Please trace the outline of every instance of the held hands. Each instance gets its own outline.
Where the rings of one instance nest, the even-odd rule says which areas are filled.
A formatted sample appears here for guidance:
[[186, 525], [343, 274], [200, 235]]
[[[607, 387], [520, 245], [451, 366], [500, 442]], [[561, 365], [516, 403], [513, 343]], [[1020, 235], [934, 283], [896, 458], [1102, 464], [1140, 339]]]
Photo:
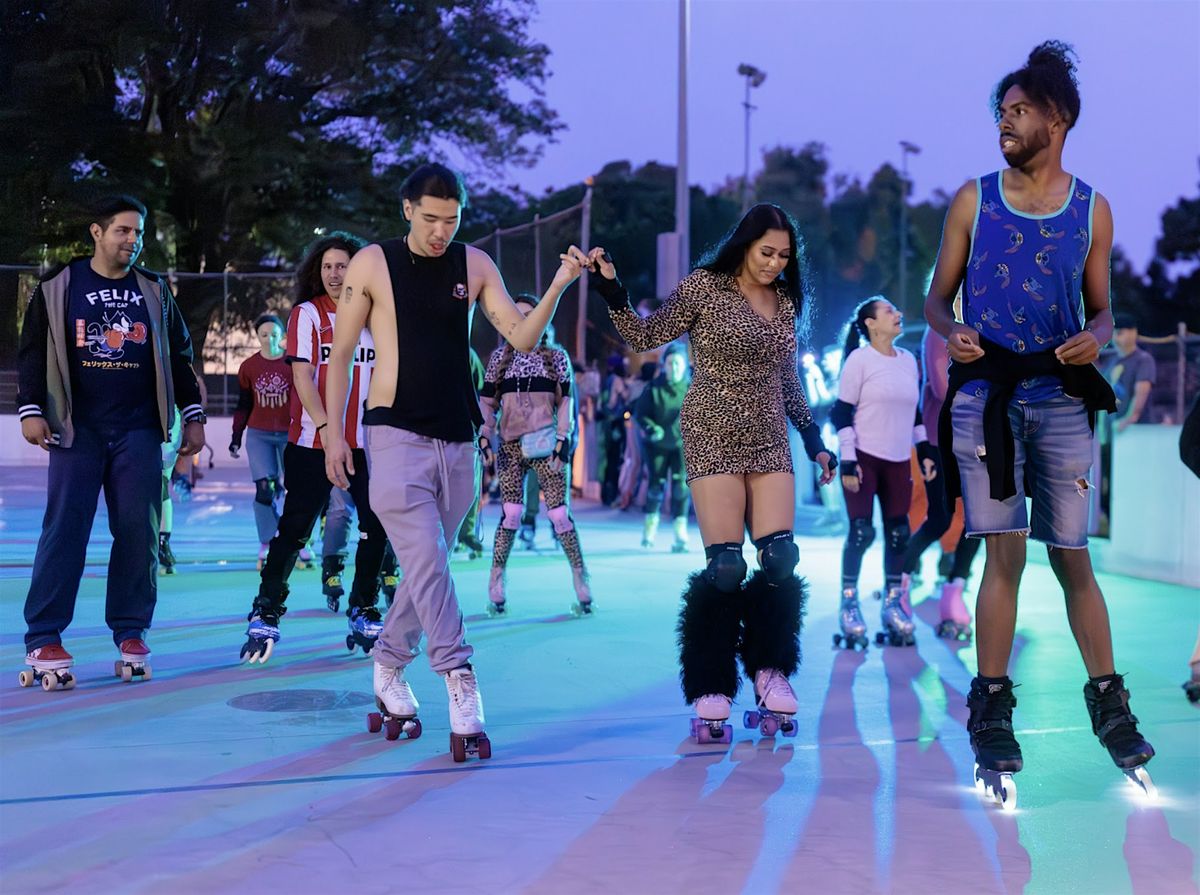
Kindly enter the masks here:
[[861, 486], [862, 472], [861, 468], [855, 460], [841, 460], [840, 469], [842, 483], [845, 490], [851, 493], [857, 493]]
[[194, 421], [185, 424], [183, 429], [181, 446], [178, 452], [180, 456], [190, 456], [198, 453], [205, 446], [205, 435], [203, 423]]
[[584, 267], [590, 267], [588, 257], [576, 245], [571, 245], [566, 253], [560, 254], [560, 266], [555, 274], [553, 284], [561, 290], [564, 289], [577, 279]]
[[916, 447], [921, 476], [924, 482], [931, 482], [936, 478], [941, 459], [939, 449], [926, 440], [918, 443]]
[[822, 451], [817, 455], [816, 460], [822, 471], [819, 480], [819, 485], [824, 486], [831, 482], [834, 478], [837, 472], [838, 466], [836, 457], [827, 451]]
[[957, 363], [970, 363], [984, 356], [984, 352], [980, 345], [978, 332], [970, 327], [956, 323], [952, 328], [947, 341], [948, 354]]
[[589, 251], [587, 257], [588, 261], [587, 266], [590, 271], [598, 273], [607, 280], [615, 280], [617, 276], [615, 266], [605, 249], [601, 247], [595, 247]]
[[335, 486], [344, 489], [348, 489], [350, 484], [349, 478], [356, 474], [352, 453], [343, 437], [334, 439], [331, 435], [328, 439], [323, 439], [325, 458], [325, 467], [328, 480]]
[[1094, 334], [1088, 330], [1084, 330], [1070, 338], [1055, 350], [1055, 354], [1058, 360], [1065, 365], [1085, 365], [1093, 363], [1098, 359], [1100, 352], [1100, 345]]

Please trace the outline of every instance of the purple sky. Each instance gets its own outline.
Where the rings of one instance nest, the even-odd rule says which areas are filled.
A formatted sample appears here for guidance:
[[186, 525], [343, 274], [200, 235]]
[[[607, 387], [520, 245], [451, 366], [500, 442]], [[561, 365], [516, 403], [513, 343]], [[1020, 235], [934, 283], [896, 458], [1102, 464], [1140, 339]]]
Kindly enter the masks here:
[[[1200, 178], [1200, 4], [1193, 0], [957, 0], [950, 2], [823, 0], [693, 0], [690, 78], [690, 182], [710, 188], [743, 170], [743, 81], [735, 70], [744, 61], [767, 71], [767, 81], [753, 93], [752, 166], [761, 147], [825, 142], [833, 172], [866, 178], [886, 159], [899, 166], [899, 139], [916, 143], [924, 151], [908, 161], [918, 200], [939, 188], [952, 191], [968, 178], [1003, 166], [987, 101], [994, 84], [1045, 38], [1073, 42], [1080, 57], [1081, 117], [1066, 141], [1065, 166], [1109, 197], [1116, 221], [1116, 239], [1141, 269], [1151, 256], [1162, 211], [1181, 195], [1196, 196]], [[569, 127], [534, 170], [512, 172], [510, 178], [533, 193], [579, 181], [614, 159], [675, 163], [677, 0], [542, 0], [531, 33], [552, 49], [548, 100]]]

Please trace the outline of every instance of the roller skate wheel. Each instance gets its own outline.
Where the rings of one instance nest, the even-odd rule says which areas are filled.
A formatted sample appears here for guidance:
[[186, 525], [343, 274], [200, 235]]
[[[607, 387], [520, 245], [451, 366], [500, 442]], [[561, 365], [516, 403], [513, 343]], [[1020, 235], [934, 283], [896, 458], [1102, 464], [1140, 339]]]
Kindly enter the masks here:
[[714, 742], [711, 728], [706, 724], [702, 722], [696, 727], [695, 736], [698, 744], [708, 744]]
[[483, 760], [490, 759], [492, 753], [490, 741], [486, 735], [481, 734], [478, 738], [476, 746], [479, 759]]
[[785, 737], [793, 738], [797, 736], [798, 732], [798, 725], [795, 724], [794, 721], [788, 720], [781, 725], [781, 729]]
[[124, 682], [130, 682], [133, 678], [133, 670], [131, 666], [127, 665], [122, 665], [120, 673], [121, 680]]
[[372, 712], [367, 714], [367, 731], [373, 734], [379, 733], [382, 729], [383, 723], [382, 715], [377, 712]]
[[66, 690], [75, 689], [76, 681], [74, 677], [68, 674], [61, 680], [63, 689]]
[[995, 793], [995, 797], [1004, 812], [1010, 812], [1016, 810], [1017, 800], [1017, 789], [1012, 774], [1005, 773], [1000, 775]]
[[123, 663], [119, 660], [114, 662], [114, 676], [118, 678], [122, 678], [122, 671]]
[[769, 716], [762, 719], [761, 726], [761, 732], [766, 736], [773, 736], [779, 731], [779, 722], [774, 718]]
[[875, 641], [876, 645], [883, 645], [886, 638], [884, 632], [877, 632], [875, 637]]
[[423, 731], [421, 723], [418, 719], [414, 718], [409, 723], [405, 725], [406, 736], [411, 740], [419, 738], [422, 734]]
[[52, 672], [45, 672], [41, 679], [41, 686], [44, 691], [49, 692], [53, 690], [57, 687], [58, 681], [57, 675]]
[[832, 635], [833, 646], [840, 647], [842, 643], [843, 638], [841, 634], [836, 633]]
[[744, 727], [747, 729], [752, 729], [759, 726], [760, 718], [759, 713], [753, 710], [749, 710], [744, 713], [743, 719]]
[[698, 732], [700, 724], [701, 723], [698, 718], [694, 717], [690, 719], [690, 734], [694, 737], [698, 737]]
[[388, 718], [384, 723], [385, 738], [390, 741], [394, 741], [398, 739], [402, 730], [402, 724], [398, 719], [392, 718]]
[[148, 665], [144, 665], [142, 676], [144, 680], [149, 681], [152, 677], [152, 668]]
[[718, 743], [728, 744], [732, 743], [732, 726], [728, 724], [722, 724], [721, 733]]
[[32, 672], [28, 671], [21, 671], [18, 676], [18, 680], [21, 687], [30, 687], [35, 682], [35, 678]]
[[466, 756], [465, 740], [462, 736], [450, 733], [450, 749], [453, 761], [457, 763], [465, 762]]
[[345, 639], [346, 649], [351, 653], [353, 653], [355, 648], [355, 643], [354, 639], [351, 635], [347, 635]]
[[1153, 801], [1157, 799], [1158, 791], [1149, 774], [1144, 767], [1140, 766], [1131, 770], [1125, 772], [1127, 778], [1131, 784], [1139, 788], [1144, 794], [1148, 798]]

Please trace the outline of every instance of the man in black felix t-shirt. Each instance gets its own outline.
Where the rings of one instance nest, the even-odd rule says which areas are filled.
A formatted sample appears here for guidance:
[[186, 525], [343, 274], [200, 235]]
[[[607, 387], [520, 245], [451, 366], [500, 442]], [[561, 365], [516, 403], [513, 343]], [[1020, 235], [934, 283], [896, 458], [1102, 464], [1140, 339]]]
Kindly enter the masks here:
[[23, 438], [50, 452], [47, 507], [25, 607], [27, 664], [33, 669], [20, 675], [23, 686], [39, 681], [45, 689], [73, 686], [70, 655], [62, 646], [62, 634], [72, 619], [99, 492], [103, 487], [113, 541], [107, 576], [106, 620], [122, 658], [117, 667], [124, 678], [150, 675], [144, 633], [150, 627], [156, 599], [157, 542], [161, 508], [161, 449], [177, 412], [184, 418], [182, 455], [194, 454], [204, 446], [204, 418], [188, 330], [164, 280], [133, 265], [142, 247], [146, 209], [138, 200], [122, 195], [100, 203], [89, 229], [94, 242], [93, 257], [76, 259], [40, 280], [26, 312], [20, 342], [18, 404]]

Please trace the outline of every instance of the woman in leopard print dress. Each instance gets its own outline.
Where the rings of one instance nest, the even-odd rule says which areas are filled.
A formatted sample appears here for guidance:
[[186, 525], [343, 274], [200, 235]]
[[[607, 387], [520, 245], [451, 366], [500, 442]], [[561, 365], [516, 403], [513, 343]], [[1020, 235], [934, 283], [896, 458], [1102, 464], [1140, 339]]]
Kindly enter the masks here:
[[[675, 289], [664, 305], [645, 319], [635, 312], [603, 248], [593, 249], [588, 258], [600, 275], [592, 278], [618, 331], [635, 351], [645, 351], [689, 333], [696, 371], [680, 414], [687, 474], [709, 563], [689, 579], [678, 626], [682, 685], [686, 701], [695, 704], [698, 719], [692, 726], [699, 741], [728, 740], [730, 706], [739, 684], [736, 660], [739, 643], [744, 670], [753, 683], [764, 732], [794, 732], [795, 695], [788, 681], [799, 665], [799, 635], [806, 587], [793, 573], [799, 558], [792, 531], [795, 508], [793, 469], [787, 434], [788, 420], [800, 431], [808, 457], [822, 466], [822, 485], [833, 479], [836, 463], [823, 447], [797, 374], [797, 333], [806, 318], [803, 244], [795, 223], [778, 205], [756, 205]], [[742, 540], [747, 526], [758, 552], [759, 569], [743, 584], [748, 567], [742, 557]]]
[[[553, 330], [549, 326], [538, 347], [530, 353], [517, 352], [506, 342], [490, 356], [479, 403], [483, 418], [479, 444], [487, 466], [492, 464], [491, 445], [494, 434], [500, 437], [495, 462], [503, 504], [502, 516], [494, 541], [493, 562], [489, 583], [489, 615], [502, 615], [506, 610], [505, 575], [508, 558], [522, 517], [525, 477], [532, 468], [545, 497], [549, 516], [570, 563], [577, 600], [576, 609], [582, 614], [590, 614], [592, 598], [578, 536], [569, 509], [569, 495], [566, 478], [570, 439], [574, 429], [573, 371], [567, 351], [553, 342]], [[513, 300], [531, 310], [539, 302], [536, 296], [523, 292]], [[541, 451], [529, 443], [541, 432]]]

